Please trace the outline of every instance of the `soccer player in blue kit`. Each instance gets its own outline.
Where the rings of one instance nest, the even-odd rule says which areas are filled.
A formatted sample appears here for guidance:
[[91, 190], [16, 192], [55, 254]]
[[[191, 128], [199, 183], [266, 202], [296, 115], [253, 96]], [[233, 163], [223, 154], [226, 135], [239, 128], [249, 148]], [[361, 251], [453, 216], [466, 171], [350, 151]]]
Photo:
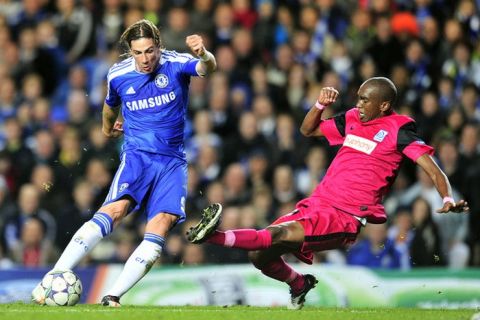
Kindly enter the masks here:
[[[126, 53], [129, 57], [111, 67], [108, 74], [108, 91], [103, 109], [103, 131], [106, 136], [113, 138], [125, 135], [121, 156], [121, 162], [112, 182], [110, 190], [102, 207], [74, 235], [55, 265], [54, 270], [72, 269], [104, 237], [110, 234], [115, 226], [130, 212], [140, 210], [146, 214], [147, 222], [143, 240], [128, 259], [122, 272], [100, 303], [105, 306], [120, 307], [120, 298], [144, 276], [160, 255], [169, 230], [185, 220], [185, 206], [187, 182], [187, 165], [184, 149], [184, 131], [190, 76], [207, 76], [216, 69], [216, 61], [213, 55], [205, 49], [203, 39], [197, 35], [186, 36], [186, 44], [197, 58], [189, 54], [175, 52], [163, 48], [159, 29], [149, 20], [140, 20], [127, 28], [120, 38], [120, 44], [128, 48]], [[34, 301], [41, 303], [42, 297], [36, 297], [32, 293]], [[117, 118], [121, 109], [124, 121]]]

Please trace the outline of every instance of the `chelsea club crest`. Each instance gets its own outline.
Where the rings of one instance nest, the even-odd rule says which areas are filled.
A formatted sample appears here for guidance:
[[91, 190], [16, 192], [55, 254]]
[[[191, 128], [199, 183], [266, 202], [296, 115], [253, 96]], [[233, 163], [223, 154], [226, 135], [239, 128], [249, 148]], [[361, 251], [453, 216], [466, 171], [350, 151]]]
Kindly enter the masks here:
[[165, 88], [168, 84], [168, 77], [166, 75], [162, 74], [158, 74], [155, 78], [155, 85], [160, 88]]

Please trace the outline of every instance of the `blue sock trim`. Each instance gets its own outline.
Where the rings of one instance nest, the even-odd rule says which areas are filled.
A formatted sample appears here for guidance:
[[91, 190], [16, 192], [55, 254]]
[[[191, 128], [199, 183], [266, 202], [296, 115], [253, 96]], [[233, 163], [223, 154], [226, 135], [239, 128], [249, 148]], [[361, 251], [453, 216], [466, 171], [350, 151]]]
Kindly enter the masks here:
[[151, 233], [145, 233], [144, 238], [144, 240], [152, 242], [158, 245], [163, 248], [165, 241], [164, 237]]
[[112, 232], [113, 228], [113, 222], [112, 218], [108, 215], [104, 213], [100, 212], [96, 212], [91, 220], [91, 221], [98, 225], [101, 230], [103, 238], [104, 237]]

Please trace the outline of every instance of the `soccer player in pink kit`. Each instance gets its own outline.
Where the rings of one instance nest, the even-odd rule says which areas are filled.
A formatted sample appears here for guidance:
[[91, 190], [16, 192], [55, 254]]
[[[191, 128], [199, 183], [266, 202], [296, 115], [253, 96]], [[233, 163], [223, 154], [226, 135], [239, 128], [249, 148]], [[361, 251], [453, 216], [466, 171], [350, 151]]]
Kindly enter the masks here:
[[457, 212], [465, 212], [469, 210], [467, 203], [463, 199], [457, 202], [453, 199], [450, 185], [446, 176], [432, 159], [433, 148], [425, 144], [416, 133], [413, 119], [393, 112], [397, 91], [392, 81], [382, 77], [373, 77], [364, 82], [358, 90], [358, 101], [356, 107], [330, 119], [322, 119], [323, 110], [336, 101], [339, 94], [337, 90], [330, 87], [322, 88], [316, 103], [306, 115], [300, 129], [301, 133], [308, 137], [325, 137], [331, 145], [342, 145], [327, 171], [326, 175], [313, 192], [311, 196], [298, 202], [294, 211], [278, 219], [265, 229], [259, 230], [248, 229], [221, 231], [215, 230], [220, 220], [222, 206], [215, 203], [205, 209], [200, 223], [188, 231], [187, 238], [194, 243], [206, 242], [224, 246], [249, 250], [250, 261], [267, 276], [290, 285], [291, 301], [289, 308], [296, 309], [303, 307], [306, 295], [318, 282], [312, 274], [299, 274], [283, 261], [282, 254], [291, 253], [305, 263], [312, 264], [313, 252], [344, 247], [354, 242], [362, 226], [368, 223], [380, 224], [386, 222], [386, 215], [381, 202], [396, 177], [402, 159], [406, 157], [417, 163], [430, 176], [443, 200], [444, 206], [436, 211], [440, 213]]

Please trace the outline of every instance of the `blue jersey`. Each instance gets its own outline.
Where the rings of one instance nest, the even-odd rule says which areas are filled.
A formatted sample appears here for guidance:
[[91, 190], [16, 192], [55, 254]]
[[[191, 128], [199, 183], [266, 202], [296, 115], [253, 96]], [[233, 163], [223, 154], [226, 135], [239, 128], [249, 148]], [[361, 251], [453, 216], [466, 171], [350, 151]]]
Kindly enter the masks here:
[[198, 60], [191, 55], [163, 49], [160, 62], [156, 69], [151, 73], [142, 73], [137, 71], [135, 67], [135, 61], [133, 57], [128, 58], [114, 65], [110, 69], [107, 77], [108, 81], [108, 92], [104, 103], [111, 107], [122, 106], [124, 137], [123, 151], [132, 150], [141, 150], [153, 153], [179, 157], [185, 160], [184, 143], [184, 133], [190, 76], [198, 76], [195, 67]]

